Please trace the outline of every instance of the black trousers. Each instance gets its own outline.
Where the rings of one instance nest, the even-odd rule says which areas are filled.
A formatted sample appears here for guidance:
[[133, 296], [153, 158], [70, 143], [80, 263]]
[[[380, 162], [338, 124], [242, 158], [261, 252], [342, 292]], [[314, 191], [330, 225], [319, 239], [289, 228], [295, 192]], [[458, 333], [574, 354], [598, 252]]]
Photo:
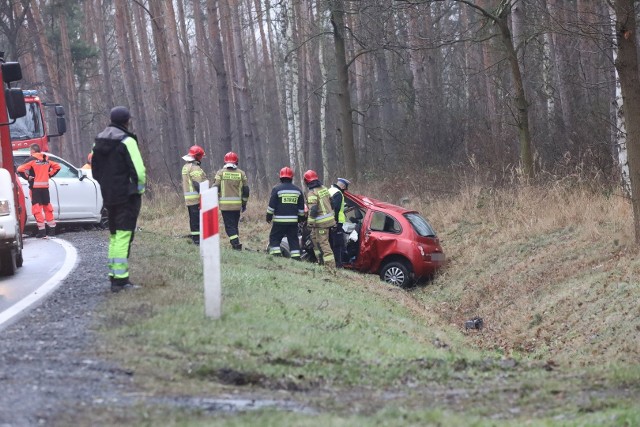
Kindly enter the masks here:
[[341, 223], [330, 229], [330, 240], [331, 248], [333, 253], [337, 268], [341, 268], [343, 265], [343, 254], [345, 250], [344, 232]]
[[241, 211], [221, 211], [222, 216], [226, 234], [227, 234], [232, 245], [236, 246], [235, 245], [239, 243], [239, 223]]
[[110, 205], [105, 206], [107, 210], [109, 223], [109, 229], [111, 234], [115, 234], [117, 230], [130, 231], [135, 232], [137, 220], [141, 207], [141, 194], [130, 195], [128, 201], [122, 204]]
[[200, 221], [199, 216], [200, 212], [200, 208], [199, 203], [194, 205], [187, 206], [189, 218], [190, 231], [191, 237], [194, 243], [199, 244], [200, 232]]
[[291, 254], [291, 258], [300, 258], [300, 248], [298, 234], [298, 227], [297, 223], [279, 223], [273, 222], [269, 238], [269, 252], [273, 254], [280, 253], [280, 245], [282, 238], [286, 236], [289, 244], [289, 249]]

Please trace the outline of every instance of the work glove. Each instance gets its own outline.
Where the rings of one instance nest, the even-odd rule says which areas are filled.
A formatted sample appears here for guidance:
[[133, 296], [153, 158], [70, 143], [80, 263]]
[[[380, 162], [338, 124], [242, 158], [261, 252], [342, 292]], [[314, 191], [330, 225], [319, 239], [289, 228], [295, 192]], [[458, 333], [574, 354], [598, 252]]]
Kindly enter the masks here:
[[272, 220], [272, 215], [268, 214], [266, 214], [266, 222], [270, 224]]
[[246, 210], [246, 205], [242, 205], [241, 212], [243, 212], [243, 214]]

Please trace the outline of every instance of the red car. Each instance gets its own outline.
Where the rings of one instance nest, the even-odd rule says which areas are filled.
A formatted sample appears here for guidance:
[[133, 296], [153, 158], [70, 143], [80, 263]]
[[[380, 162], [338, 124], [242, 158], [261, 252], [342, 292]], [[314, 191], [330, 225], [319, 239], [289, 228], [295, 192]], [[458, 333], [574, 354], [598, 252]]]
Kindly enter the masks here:
[[345, 215], [347, 219], [344, 225], [345, 235], [348, 239], [347, 248], [346, 268], [350, 268], [361, 272], [378, 274], [384, 282], [403, 287], [409, 286], [417, 281], [430, 279], [440, 267], [444, 265], [446, 258], [435, 231], [427, 221], [416, 211], [363, 196], [345, 192]]
[[[347, 220], [343, 226], [345, 230], [346, 252], [343, 256], [344, 267], [366, 273], [378, 274], [383, 281], [402, 287], [409, 287], [417, 281], [430, 279], [440, 267], [444, 265], [446, 258], [435, 232], [431, 226], [418, 212], [370, 198], [345, 192], [345, 215]], [[301, 259], [316, 262], [309, 230], [301, 224], [300, 235]], [[289, 246], [285, 237], [281, 245], [282, 253], [288, 256]]]

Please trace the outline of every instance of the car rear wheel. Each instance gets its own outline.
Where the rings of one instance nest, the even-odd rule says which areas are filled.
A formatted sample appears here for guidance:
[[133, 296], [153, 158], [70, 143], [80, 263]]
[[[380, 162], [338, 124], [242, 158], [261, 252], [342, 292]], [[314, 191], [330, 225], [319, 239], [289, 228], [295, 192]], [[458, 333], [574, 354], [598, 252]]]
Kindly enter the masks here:
[[380, 278], [385, 282], [392, 285], [400, 287], [409, 287], [412, 283], [410, 268], [404, 262], [398, 261], [391, 261], [384, 264], [380, 271]]

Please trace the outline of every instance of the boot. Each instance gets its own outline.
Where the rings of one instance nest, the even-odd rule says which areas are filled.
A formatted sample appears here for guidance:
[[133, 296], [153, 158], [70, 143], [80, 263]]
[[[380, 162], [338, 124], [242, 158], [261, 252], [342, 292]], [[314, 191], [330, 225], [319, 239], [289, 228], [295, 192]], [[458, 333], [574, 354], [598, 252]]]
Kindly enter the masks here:
[[111, 292], [118, 292], [126, 290], [138, 289], [141, 287], [134, 284], [129, 281], [129, 278], [115, 278], [117, 279], [111, 278]]
[[232, 245], [232, 249], [237, 250], [242, 250], [242, 244], [240, 243], [238, 238], [237, 237], [232, 240], [230, 240], [230, 244]]
[[46, 232], [47, 236], [52, 237], [54, 237], [56, 234], [56, 227], [55, 225], [53, 226], [47, 226], [46, 228]]
[[38, 229], [36, 236], [36, 238], [42, 239], [47, 237], [45, 229]]

